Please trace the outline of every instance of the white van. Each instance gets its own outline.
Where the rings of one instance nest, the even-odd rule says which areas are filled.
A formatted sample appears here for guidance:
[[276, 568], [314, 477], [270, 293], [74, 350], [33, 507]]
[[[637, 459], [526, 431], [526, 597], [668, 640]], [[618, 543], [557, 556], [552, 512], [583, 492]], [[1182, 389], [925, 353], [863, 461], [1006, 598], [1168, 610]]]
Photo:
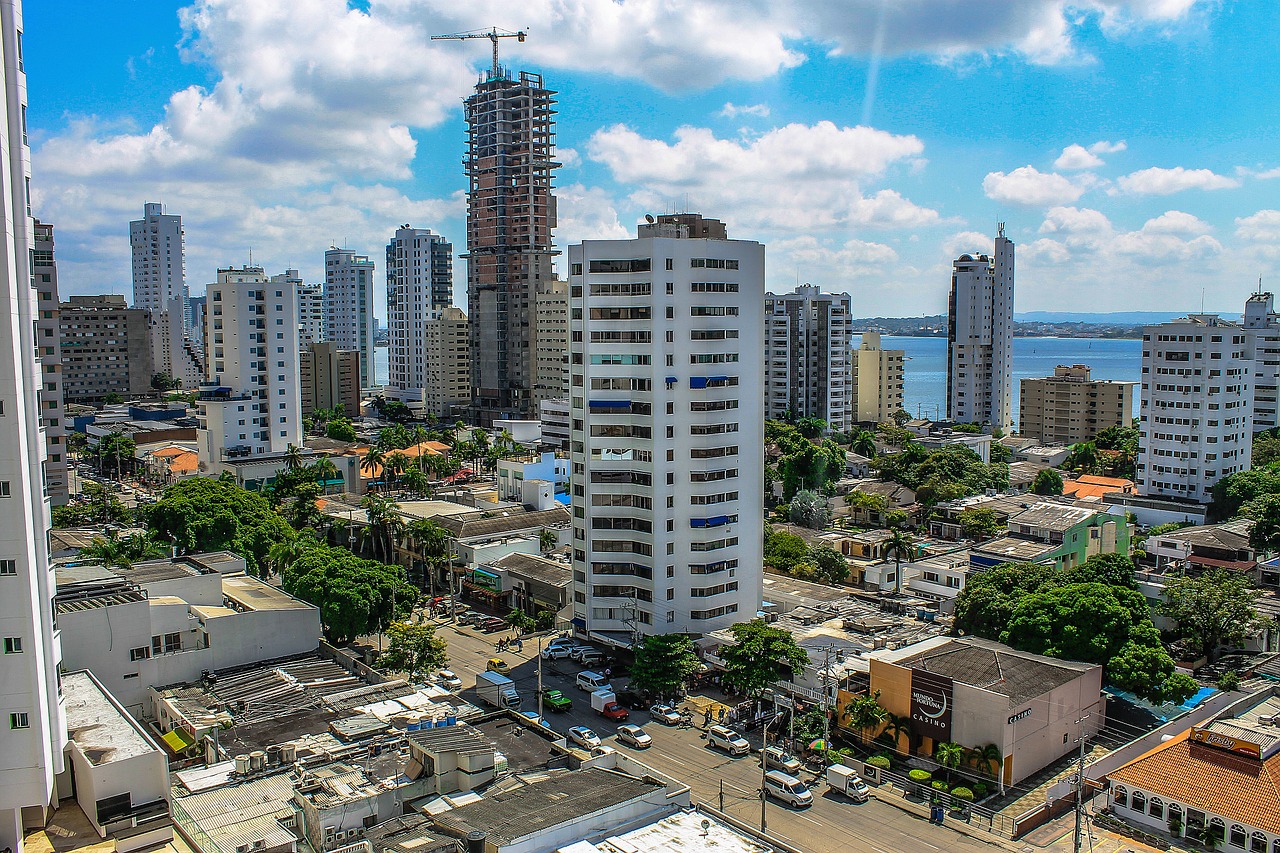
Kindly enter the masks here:
[[802, 781], [792, 776], [777, 770], [773, 770], [766, 773], [764, 777], [764, 789], [766, 794], [797, 808], [810, 807], [813, 802], [813, 794]]
[[750, 745], [748, 741], [735, 731], [725, 726], [715, 725], [709, 728], [707, 736], [709, 745], [722, 749], [734, 756], [747, 755], [750, 751]]
[[581, 690], [588, 692], [594, 692], [600, 690], [607, 690], [611, 691], [613, 689], [608, 678], [601, 674], [589, 670], [579, 672], [576, 679], [576, 686]]

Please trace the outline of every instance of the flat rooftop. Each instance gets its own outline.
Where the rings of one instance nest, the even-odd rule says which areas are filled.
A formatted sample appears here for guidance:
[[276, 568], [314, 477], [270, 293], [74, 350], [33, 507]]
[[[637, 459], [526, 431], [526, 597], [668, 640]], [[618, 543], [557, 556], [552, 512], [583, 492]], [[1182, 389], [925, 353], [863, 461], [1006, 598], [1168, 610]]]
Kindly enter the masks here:
[[112, 701], [100, 685], [85, 671], [64, 674], [62, 681], [69, 735], [92, 765], [99, 766], [159, 751], [159, 747], [146, 736], [131, 717]]
[[717, 853], [767, 853], [773, 849], [698, 811], [679, 811], [663, 819], [624, 833], [608, 837], [593, 845], [586, 841], [563, 849], [563, 853], [593, 850], [602, 853], [665, 853], [675, 851], [713, 850]]
[[312, 605], [302, 602], [279, 589], [247, 575], [227, 575], [222, 578], [222, 593], [238, 609], [248, 611], [273, 611], [314, 609]]
[[1013, 537], [1006, 536], [983, 543], [972, 548], [973, 554], [992, 555], [1011, 561], [1034, 561], [1055, 550], [1057, 546], [1047, 543]]

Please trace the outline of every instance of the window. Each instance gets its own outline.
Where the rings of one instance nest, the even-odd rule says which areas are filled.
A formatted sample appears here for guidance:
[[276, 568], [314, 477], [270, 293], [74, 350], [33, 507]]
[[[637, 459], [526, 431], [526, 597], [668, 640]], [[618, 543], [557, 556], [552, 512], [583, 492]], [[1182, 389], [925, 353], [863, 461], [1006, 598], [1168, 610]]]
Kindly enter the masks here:
[[18, 637], [6, 637], [3, 641], [3, 650], [5, 655], [14, 654], [19, 654], [23, 652], [22, 638]]
[[15, 730], [29, 728], [29, 715], [25, 712], [16, 712], [10, 714], [10, 728]]
[[130, 650], [130, 661], [133, 662], [146, 659], [150, 657], [150, 650], [146, 647], [141, 647]]
[[16, 576], [17, 572], [17, 565], [15, 560], [11, 559], [0, 559], [0, 576]]
[[0, 481], [0, 498], [6, 498], [11, 496], [11, 486], [10, 481]]

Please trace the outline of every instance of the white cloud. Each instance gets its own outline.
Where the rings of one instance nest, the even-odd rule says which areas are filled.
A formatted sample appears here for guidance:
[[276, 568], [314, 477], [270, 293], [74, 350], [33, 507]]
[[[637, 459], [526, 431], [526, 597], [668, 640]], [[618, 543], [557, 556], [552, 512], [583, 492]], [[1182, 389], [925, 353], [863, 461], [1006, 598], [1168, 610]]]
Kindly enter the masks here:
[[857, 225], [906, 228], [938, 221], [938, 212], [917, 206], [893, 190], [882, 189], [866, 196], [862, 186], [883, 176], [893, 165], [909, 165], [923, 152], [923, 143], [915, 136], [901, 136], [868, 127], [839, 127], [826, 120], [811, 126], [795, 124], [773, 129], [752, 140], [718, 139], [710, 129], [685, 126], [674, 132], [675, 142], [647, 138], [622, 124], [597, 131], [586, 146], [590, 158], [607, 166], [616, 181], [638, 187], [631, 198], [636, 206], [657, 209], [679, 199], [738, 226], [791, 231]]
[[1071, 256], [1071, 251], [1064, 243], [1048, 238], [1040, 238], [1028, 244], [1018, 247], [1018, 258], [1024, 262], [1028, 260], [1041, 261], [1048, 264], [1061, 264], [1067, 262]]
[[1264, 180], [1280, 178], [1280, 167], [1254, 173], [1253, 172], [1253, 177]]
[[1085, 179], [1073, 180], [1056, 173], [1043, 173], [1029, 165], [1008, 172], [990, 172], [984, 179], [983, 188], [986, 195], [993, 200], [1028, 206], [1060, 205], [1077, 200], [1086, 190]]
[[994, 248], [994, 239], [992, 235], [974, 231], [964, 231], [950, 235], [943, 240], [941, 246], [943, 255], [949, 260], [954, 259], [963, 253], [991, 254]]
[[899, 254], [891, 247], [884, 244], [852, 239], [837, 246], [823, 243], [813, 236], [806, 235], [787, 240], [777, 241], [770, 244], [770, 251], [781, 253], [799, 266], [802, 278], [815, 278], [808, 270], [815, 267], [826, 271], [837, 278], [868, 276], [883, 273], [885, 264], [896, 263]]
[[1143, 195], [1168, 195], [1190, 189], [1213, 190], [1238, 187], [1241, 181], [1226, 176], [1217, 174], [1208, 169], [1198, 169], [1190, 170], [1179, 166], [1171, 168], [1154, 167], [1133, 172], [1116, 180], [1119, 190], [1127, 193]]
[[727, 102], [718, 114], [722, 117], [733, 119], [740, 116], [750, 116], [763, 118], [770, 116], [770, 107], [766, 104], [736, 105], [731, 102]]
[[1073, 144], [1063, 149], [1061, 154], [1054, 162], [1054, 168], [1062, 170], [1072, 170], [1091, 169], [1104, 165], [1104, 161], [1093, 153], [1078, 144]]
[[1187, 236], [1196, 236], [1206, 234], [1212, 230], [1211, 226], [1193, 215], [1181, 211], [1171, 210], [1146, 222], [1142, 229], [1149, 233], [1171, 234]]
[[1194, 231], [1188, 231], [1189, 220], [1200, 221], [1186, 214], [1174, 210], [1148, 221], [1139, 230], [1117, 235], [1108, 247], [1117, 254], [1131, 257], [1145, 265], [1163, 265], [1216, 256], [1224, 251], [1223, 246], [1214, 238], [1205, 234], [1193, 236]]
[[1088, 152], [1095, 154], [1106, 154], [1122, 152], [1127, 149], [1127, 143], [1123, 140], [1115, 142], [1103, 140], [1094, 143], [1088, 147]]
[[1237, 227], [1235, 233], [1241, 239], [1253, 242], [1259, 242], [1280, 243], [1280, 210], [1270, 209], [1263, 209], [1249, 216], [1236, 218], [1234, 222]]
[[588, 239], [625, 239], [633, 235], [621, 224], [615, 202], [606, 191], [599, 187], [587, 187], [580, 183], [576, 183], [556, 189], [557, 211], [557, 233], [564, 235], [575, 242]]

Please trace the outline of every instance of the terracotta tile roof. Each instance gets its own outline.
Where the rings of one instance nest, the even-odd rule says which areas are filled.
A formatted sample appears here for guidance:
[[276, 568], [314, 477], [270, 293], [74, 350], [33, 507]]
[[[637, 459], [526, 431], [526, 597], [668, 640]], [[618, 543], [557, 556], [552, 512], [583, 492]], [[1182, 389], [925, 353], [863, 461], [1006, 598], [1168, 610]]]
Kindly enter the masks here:
[[1280, 752], [1261, 762], [1190, 742], [1189, 730], [1151, 750], [1108, 775], [1112, 783], [1140, 788], [1167, 799], [1180, 802], [1273, 834], [1280, 834]]

